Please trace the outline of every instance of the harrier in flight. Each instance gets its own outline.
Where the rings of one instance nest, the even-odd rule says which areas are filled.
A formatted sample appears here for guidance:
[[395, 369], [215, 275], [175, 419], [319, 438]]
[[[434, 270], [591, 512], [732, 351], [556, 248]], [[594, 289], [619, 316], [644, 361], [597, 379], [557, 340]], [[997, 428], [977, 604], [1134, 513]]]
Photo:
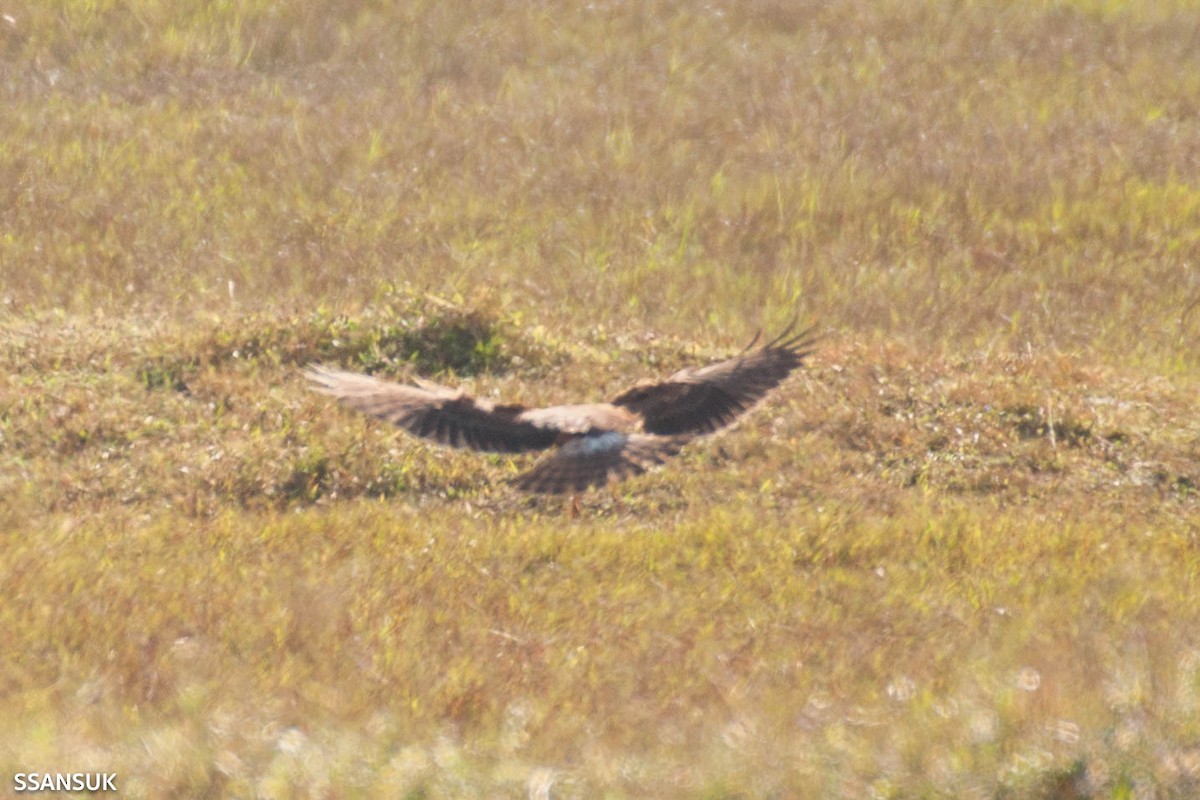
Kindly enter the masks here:
[[551, 450], [550, 454], [514, 480], [517, 487], [534, 492], [572, 495], [641, 473], [674, 455], [693, 438], [725, 428], [799, 368], [811, 351], [811, 330], [796, 332], [794, 322], [775, 339], [754, 350], [758, 337], [739, 355], [705, 367], [683, 369], [663, 381], [639, 383], [609, 402], [536, 408], [515, 404], [499, 404], [414, 377], [406, 384], [313, 364], [303, 372], [315, 390], [332, 396], [349, 407], [394, 424], [415, 435], [446, 445], [488, 452], [513, 453]]

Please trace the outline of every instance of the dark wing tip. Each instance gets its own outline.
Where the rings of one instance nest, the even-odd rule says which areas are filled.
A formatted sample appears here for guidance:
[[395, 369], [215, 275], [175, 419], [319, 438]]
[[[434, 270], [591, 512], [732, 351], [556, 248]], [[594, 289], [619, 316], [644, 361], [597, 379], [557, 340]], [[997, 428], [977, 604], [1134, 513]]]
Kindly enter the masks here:
[[745, 354], [753, 349], [757, 343], [761, 340], [763, 333], [761, 328], [756, 331], [754, 337], [745, 346], [741, 352], [741, 354]]
[[804, 350], [803, 355], [811, 354], [811, 348], [820, 338], [816, 323], [797, 330], [800, 315], [796, 314], [774, 339], [763, 346], [762, 350], [784, 350], [797, 351]]
[[815, 346], [821, 337], [815, 325], [796, 330], [796, 321], [794, 320], [780, 334], [761, 348], [756, 353], [777, 364], [785, 370], [785, 375], [800, 367], [815, 350]]

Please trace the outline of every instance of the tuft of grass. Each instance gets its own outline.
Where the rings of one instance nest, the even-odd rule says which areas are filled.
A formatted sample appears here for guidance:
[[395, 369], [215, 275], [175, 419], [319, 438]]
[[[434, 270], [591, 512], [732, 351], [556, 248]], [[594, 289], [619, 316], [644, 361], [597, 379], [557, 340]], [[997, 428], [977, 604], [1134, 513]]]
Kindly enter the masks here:
[[159, 352], [144, 359], [137, 368], [138, 378], [150, 389], [187, 390], [186, 378], [206, 369], [222, 369], [229, 361], [255, 365], [265, 360], [273, 366], [299, 366], [314, 362], [343, 362], [368, 373], [409, 368], [426, 375], [469, 375], [506, 372], [514, 358], [523, 364], [555, 360], [553, 353], [535, 343], [506, 339], [516, 333], [512, 324], [489, 309], [464, 306], [430, 296], [423, 297], [406, 288], [386, 287], [372, 311], [360, 316], [334, 315], [322, 309], [294, 318], [245, 318], [235, 325], [220, 325], [184, 342], [171, 342], [174, 351]]

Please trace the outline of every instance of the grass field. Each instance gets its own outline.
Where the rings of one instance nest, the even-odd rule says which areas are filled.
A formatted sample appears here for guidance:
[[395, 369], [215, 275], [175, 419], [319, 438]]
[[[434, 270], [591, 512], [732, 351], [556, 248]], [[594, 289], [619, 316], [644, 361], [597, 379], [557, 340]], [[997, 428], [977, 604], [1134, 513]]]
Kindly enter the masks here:
[[[903, 0], [593, 3], [48, 0], [0, 10], [0, 794], [17, 772], [116, 771], [122, 796], [309, 798], [1188, 798], [1200, 795], [1200, 418], [1200, 19], [1192, 2]], [[528, 461], [430, 448], [307, 391], [298, 368], [315, 360], [395, 377], [413, 373], [524, 403], [610, 398], [633, 382], [727, 354], [798, 313], [824, 333], [808, 367], [733, 431], [693, 444], [663, 470], [584, 498], [582, 517], [505, 485]]]

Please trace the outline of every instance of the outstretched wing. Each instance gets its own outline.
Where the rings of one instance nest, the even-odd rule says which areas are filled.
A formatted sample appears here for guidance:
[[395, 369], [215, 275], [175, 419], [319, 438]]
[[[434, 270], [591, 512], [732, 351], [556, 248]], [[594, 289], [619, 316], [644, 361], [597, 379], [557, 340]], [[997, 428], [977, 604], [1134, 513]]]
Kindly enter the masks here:
[[613, 400], [613, 405], [624, 407], [643, 417], [643, 429], [649, 433], [664, 435], [709, 433], [727, 425], [761, 399], [799, 367], [810, 353], [814, 338], [810, 329], [796, 333], [794, 320], [777, 338], [756, 350], [748, 349], [736, 357], [703, 368], [682, 370], [661, 383], [634, 387]]
[[474, 399], [459, 391], [418, 379], [411, 385], [399, 384], [360, 374], [312, 364], [303, 373], [315, 390], [332, 396], [349, 407], [399, 426], [411, 433], [447, 445], [491, 452], [522, 452], [549, 448], [557, 442], [561, 432], [550, 424], [539, 424], [523, 419], [526, 408], [520, 405], [497, 405], [485, 400]]
[[528, 491], [557, 494], [582, 492], [590, 487], [599, 486], [633, 475], [642, 473], [679, 452], [690, 436], [661, 436], [604, 431], [577, 437], [570, 440], [553, 453], [516, 478], [514, 483], [520, 488]]

